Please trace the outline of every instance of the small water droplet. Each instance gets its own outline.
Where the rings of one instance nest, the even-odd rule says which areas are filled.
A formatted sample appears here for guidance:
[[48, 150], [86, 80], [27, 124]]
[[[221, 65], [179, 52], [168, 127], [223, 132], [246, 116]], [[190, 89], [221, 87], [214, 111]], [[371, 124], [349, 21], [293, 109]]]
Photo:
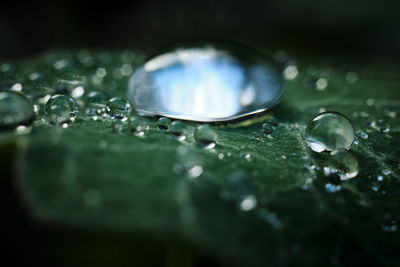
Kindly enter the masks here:
[[305, 134], [307, 143], [308, 145], [313, 151], [320, 152], [327, 150], [327, 151], [331, 151], [339, 149], [348, 149], [354, 141], [355, 137], [354, 129], [351, 123], [348, 118], [341, 114], [336, 112], [325, 112], [318, 115], [309, 122], [307, 126]]
[[262, 132], [264, 135], [268, 135], [272, 133], [273, 132], [273, 128], [271, 124], [267, 122], [263, 124], [262, 125]]
[[296, 65], [290, 65], [286, 67], [283, 72], [284, 78], [287, 80], [292, 80], [296, 78], [299, 73], [298, 69]]
[[25, 135], [30, 133], [32, 129], [32, 126], [27, 126], [21, 125], [17, 127], [16, 126], [15, 132], [16, 134], [21, 135]]
[[251, 161], [252, 160], [251, 155], [250, 153], [242, 153], [241, 151], [240, 156], [241, 157], [247, 160], [247, 161]]
[[375, 120], [370, 123], [370, 126], [375, 129], [381, 132], [382, 133], [388, 133], [390, 130], [390, 126], [387, 122], [382, 119], [380, 119], [376, 121]]
[[320, 78], [315, 82], [315, 86], [317, 90], [325, 90], [328, 85], [328, 83], [326, 79], [324, 78]]
[[218, 134], [208, 125], [200, 125], [196, 130], [194, 136], [197, 141], [198, 145], [207, 149], [211, 149], [215, 147], [216, 146], [216, 142], [218, 138]]
[[341, 190], [342, 189], [341, 185], [337, 185], [330, 183], [326, 183], [325, 186], [325, 190], [329, 193], [335, 193]]
[[382, 229], [387, 232], [391, 233], [396, 232], [399, 228], [398, 221], [394, 219], [390, 215], [386, 214], [384, 217], [384, 222], [382, 224]]
[[359, 171], [359, 166], [357, 158], [350, 152], [345, 150], [335, 150], [330, 153], [330, 158], [325, 162], [324, 169], [324, 173], [327, 175], [335, 174], [339, 176], [342, 181], [351, 179], [357, 176]]
[[395, 118], [397, 117], [397, 113], [394, 111], [389, 110], [385, 110], [385, 115], [390, 118]]
[[124, 99], [122, 98], [116, 97], [111, 99], [110, 99], [106, 107], [106, 111], [110, 118], [115, 119], [125, 119], [130, 115], [131, 111], [131, 107], [129, 103]]
[[71, 95], [73, 98], [78, 99], [82, 97], [85, 91], [83, 87], [81, 86], [80, 86], [76, 87], [76, 88], [72, 90]]
[[28, 124], [32, 122], [35, 116], [34, 108], [30, 100], [24, 95], [20, 93], [12, 91], [0, 91], [0, 128], [5, 129], [10, 129], [22, 124]]
[[377, 177], [377, 181], [379, 182], [383, 181], [383, 176], [379, 175]]
[[218, 157], [221, 161], [224, 157], [224, 154], [223, 153], [219, 153], [218, 156]]
[[255, 208], [257, 204], [257, 199], [252, 195], [246, 195], [239, 204], [240, 209], [244, 211], [249, 211]]
[[361, 138], [365, 140], [368, 139], [368, 134], [364, 131], [357, 131], [357, 135]]
[[101, 78], [101, 79], [105, 77], [107, 73], [107, 71], [103, 68], [98, 68], [96, 71], [96, 73], [97, 77]]
[[159, 130], [168, 130], [169, 125], [171, 124], [171, 120], [169, 118], [165, 117], [160, 117], [162, 118], [159, 118], [157, 122], [157, 126]]
[[46, 104], [46, 113], [50, 122], [54, 124], [60, 124], [67, 123], [74, 120], [77, 113], [78, 109], [76, 102], [70, 97], [63, 95], [58, 94], [50, 97], [50, 98]]
[[109, 100], [108, 96], [104, 93], [95, 91], [91, 91], [93, 92], [90, 92], [86, 100], [86, 114], [88, 115], [92, 115], [92, 116], [104, 114], [107, 105]]
[[186, 139], [185, 132], [185, 124], [181, 121], [175, 121], [171, 123], [169, 131], [172, 135], [175, 138], [180, 141], [182, 141]]
[[202, 166], [197, 165], [195, 166], [194, 166], [188, 170], [188, 177], [194, 179], [192, 178], [196, 178], [198, 177], [203, 173], [203, 169]]

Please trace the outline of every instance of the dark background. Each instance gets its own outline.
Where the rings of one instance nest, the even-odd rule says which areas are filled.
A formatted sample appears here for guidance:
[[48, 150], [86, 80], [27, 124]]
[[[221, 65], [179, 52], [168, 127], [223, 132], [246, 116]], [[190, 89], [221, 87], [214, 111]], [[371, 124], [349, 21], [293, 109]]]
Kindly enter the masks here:
[[347, 1], [327, 0], [246, 1], [214, 0], [189, 1], [177, 0], [172, 1], [154, 0], [88, 2], [67, 0], [39, 2], [35, 1], [25, 2], [19, 0], [0, 4], [0, 59], [6, 59], [27, 57], [54, 48], [144, 49], [188, 39], [220, 38], [233, 40], [249, 44], [253, 46], [294, 50], [307, 52], [320, 52], [326, 55], [345, 54], [354, 56], [398, 59], [400, 52], [400, 5], [398, 1], [351, 0]]

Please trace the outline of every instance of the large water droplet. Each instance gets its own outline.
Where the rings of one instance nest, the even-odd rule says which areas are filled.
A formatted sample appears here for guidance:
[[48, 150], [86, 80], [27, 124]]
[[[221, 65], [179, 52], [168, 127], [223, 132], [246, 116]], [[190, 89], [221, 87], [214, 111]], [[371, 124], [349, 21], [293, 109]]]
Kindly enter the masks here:
[[357, 158], [353, 154], [348, 151], [344, 150], [336, 150], [330, 153], [330, 158], [325, 162], [324, 171], [325, 175], [335, 174], [339, 176], [342, 181], [351, 179], [357, 176], [359, 171], [359, 166]]
[[0, 128], [7, 129], [13, 128], [19, 125], [23, 124], [27, 124], [31, 122], [34, 118], [35, 114], [32, 103], [23, 94], [11, 91], [0, 91]]
[[65, 95], [53, 95], [48, 101], [46, 105], [46, 113], [48, 117], [50, 122], [54, 124], [60, 124], [67, 123], [74, 120], [76, 115], [78, 111], [77, 104], [72, 98]]
[[215, 147], [217, 139], [218, 139], [218, 134], [208, 125], [200, 125], [196, 130], [194, 136], [197, 141], [198, 145], [207, 149], [211, 149]]
[[354, 129], [351, 123], [348, 118], [341, 114], [336, 112], [325, 112], [318, 115], [308, 123], [305, 134], [307, 143], [309, 147], [313, 150], [317, 152], [321, 152], [326, 150], [331, 151], [339, 149], [348, 149], [354, 141], [355, 137]]
[[106, 110], [110, 117], [112, 118], [125, 120], [130, 115], [131, 111], [131, 107], [129, 103], [124, 99], [122, 98], [116, 97], [111, 99], [110, 100], [106, 106]]
[[131, 79], [129, 93], [131, 102], [138, 112], [143, 115], [160, 115], [174, 118], [198, 121], [224, 121], [264, 111], [276, 105], [281, 99], [283, 92], [283, 86], [279, 72], [269, 59], [255, 50], [232, 44], [209, 44], [178, 48], [154, 57], [145, 63], [143, 67], [137, 70]]

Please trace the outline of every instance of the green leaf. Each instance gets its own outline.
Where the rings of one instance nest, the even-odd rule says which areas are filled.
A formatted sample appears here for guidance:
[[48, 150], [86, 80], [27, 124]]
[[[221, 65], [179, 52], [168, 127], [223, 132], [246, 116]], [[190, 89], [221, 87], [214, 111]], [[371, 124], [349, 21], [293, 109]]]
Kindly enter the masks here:
[[[358, 80], [350, 84], [345, 78], [347, 71], [353, 71], [338, 63], [314, 65], [300, 60], [298, 77], [285, 82], [286, 91], [282, 103], [264, 115], [226, 124], [216, 124], [211, 126], [218, 134], [217, 146], [210, 151], [199, 146], [194, 138], [197, 123], [185, 122], [186, 140], [180, 141], [167, 131], [158, 129], [156, 118], [137, 117], [133, 122], [120, 123], [108, 119], [95, 121], [81, 110], [75, 122], [66, 129], [43, 122], [43, 105], [30, 133], [26, 138], [22, 172], [18, 178], [20, 191], [27, 204], [39, 220], [78, 229], [123, 232], [130, 236], [140, 233], [148, 238], [163, 237], [184, 241], [192, 247], [222, 261], [249, 266], [292, 266], [359, 265], [392, 266], [400, 262], [398, 254], [394, 248], [400, 248], [398, 225], [400, 218], [399, 128], [400, 102], [399, 81], [395, 79], [395, 71], [384, 76], [372, 67], [357, 65]], [[15, 65], [25, 93], [38, 97], [42, 93], [26, 78], [33, 72], [39, 72], [45, 77], [43, 81], [51, 86], [60, 72], [69, 71], [83, 75], [88, 82], [85, 94], [92, 90], [104, 91], [111, 96], [125, 96], [129, 77], [121, 75], [121, 66], [128, 72], [130, 66], [134, 69], [143, 62], [142, 53], [94, 53], [65, 51], [52, 53]], [[329, 155], [311, 152], [303, 138], [307, 122], [322, 110], [337, 111], [349, 117], [357, 130], [368, 134], [368, 139], [358, 138], [349, 151], [359, 160], [359, 175], [348, 181], [338, 182], [335, 177], [324, 175], [323, 168]], [[269, 136], [262, 133], [262, 124], [275, 117], [279, 121]], [[342, 190], [331, 194], [324, 188], [327, 183], [339, 183]], [[374, 123], [384, 119], [390, 130], [384, 134]], [[315, 84], [318, 78], [326, 79], [328, 84], [324, 90], [316, 89]], [[95, 73], [100, 68], [107, 73], [102, 80]], [[138, 125], [143, 132], [143, 136], [134, 132]], [[316, 169], [308, 167], [311, 163], [317, 165]], [[376, 180], [381, 174], [383, 181]], [[179, 254], [171, 257], [182, 258]]]

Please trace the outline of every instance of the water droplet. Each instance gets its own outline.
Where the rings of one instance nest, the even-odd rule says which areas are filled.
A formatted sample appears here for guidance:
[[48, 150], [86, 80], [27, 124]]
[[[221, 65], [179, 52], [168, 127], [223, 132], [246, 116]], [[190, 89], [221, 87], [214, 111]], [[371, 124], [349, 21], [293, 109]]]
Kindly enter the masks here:
[[55, 88], [56, 92], [64, 94], [70, 94], [75, 88], [80, 87], [84, 87], [85, 83], [85, 77], [71, 72], [66, 72], [59, 76], [55, 83]]
[[382, 229], [387, 232], [391, 232], [389, 233], [395, 232], [399, 229], [398, 222], [398, 221], [393, 219], [392, 216], [391, 216], [387, 214], [387, 215], [384, 216], [384, 221], [382, 225]]
[[240, 209], [244, 211], [249, 211], [255, 208], [257, 204], [257, 202], [256, 198], [252, 195], [248, 195], [243, 198], [243, 199], [239, 204]]
[[54, 124], [60, 124], [67, 123], [73, 121], [78, 111], [77, 105], [75, 101], [70, 97], [63, 95], [58, 94], [51, 96], [46, 105], [46, 113], [50, 122]]
[[25, 135], [30, 133], [32, 129], [32, 126], [27, 126], [21, 125], [17, 127], [16, 126], [15, 132], [16, 134], [21, 135]]
[[298, 69], [296, 65], [290, 65], [286, 67], [283, 72], [284, 78], [287, 80], [292, 80], [296, 78], [298, 74], [299, 74]]
[[368, 139], [368, 134], [364, 131], [357, 131], [357, 135], [361, 138], [365, 140]]
[[353, 154], [348, 151], [344, 150], [335, 150], [330, 153], [329, 159], [325, 162], [324, 169], [324, 173], [327, 175], [335, 174], [339, 176], [342, 181], [351, 179], [357, 176], [359, 171], [359, 166], [357, 158]]
[[383, 176], [379, 175], [377, 177], [377, 181], [379, 182], [383, 181]]
[[240, 156], [241, 157], [247, 160], [247, 161], [251, 161], [252, 159], [251, 158], [251, 154], [249, 153], [242, 153], [241, 151]]
[[216, 132], [208, 125], [200, 125], [196, 130], [194, 136], [197, 141], [198, 145], [207, 149], [211, 149], [215, 147], [218, 136]]
[[223, 46], [218, 44], [202, 46], [191, 46], [184, 48], [179, 48], [157, 56], [151, 59], [135, 72], [130, 81], [129, 94], [133, 105], [140, 114], [147, 115], [160, 115], [180, 119], [199, 121], [225, 121], [267, 110], [276, 105], [281, 99], [283, 92], [283, 85], [279, 72], [269, 59], [255, 51], [238, 45], [228, 44]]
[[385, 115], [390, 118], [396, 118], [397, 117], [397, 113], [395, 111], [385, 110]]
[[96, 73], [97, 77], [102, 78], [104, 78], [105, 77], [107, 73], [105, 69], [103, 68], [98, 68], [96, 71]]
[[124, 99], [122, 98], [116, 97], [111, 99], [110, 99], [106, 107], [106, 110], [109, 116], [113, 119], [125, 119], [130, 115], [131, 111], [131, 107], [129, 103]]
[[159, 130], [168, 130], [169, 125], [171, 124], [171, 120], [169, 118], [165, 117], [160, 117], [162, 118], [159, 118], [157, 122], [157, 126]]
[[81, 86], [80, 86], [76, 87], [76, 88], [72, 90], [71, 95], [73, 98], [78, 99], [82, 97], [85, 91], [83, 87]]
[[203, 172], [203, 170], [202, 166], [197, 165], [195, 166], [194, 166], [188, 170], [188, 174], [189, 178], [196, 178], [200, 176]]
[[331, 151], [339, 149], [348, 149], [354, 141], [355, 137], [354, 129], [351, 123], [348, 118], [341, 114], [336, 112], [325, 112], [318, 115], [309, 122], [307, 126], [305, 135], [308, 146], [314, 151], [319, 152], [326, 151]]
[[375, 120], [370, 123], [370, 126], [375, 129], [381, 132], [382, 133], [388, 133], [390, 130], [390, 126], [387, 122], [382, 119], [380, 119], [376, 121]]
[[341, 190], [342, 189], [341, 185], [337, 185], [330, 183], [326, 183], [325, 186], [325, 190], [329, 193], [335, 193]]
[[319, 90], [325, 90], [328, 85], [328, 83], [326, 79], [324, 78], [320, 78], [316, 81], [315, 85], [318, 91]]
[[170, 126], [169, 132], [177, 139], [180, 141], [182, 141], [186, 138], [184, 134], [185, 132], [185, 124], [181, 121], [174, 121]]
[[107, 95], [101, 92], [94, 91], [89, 93], [88, 97], [86, 100], [86, 114], [89, 115], [100, 115], [105, 113], [106, 107], [108, 103], [109, 99]]
[[264, 135], [268, 135], [272, 133], [273, 132], [273, 128], [270, 123], [266, 122], [267, 123], [262, 124], [262, 132]]
[[22, 124], [27, 124], [33, 121], [35, 114], [31, 101], [26, 97], [22, 94], [17, 92], [11, 91], [0, 91], [0, 129], [10, 129]]
[[224, 154], [223, 153], [219, 153], [218, 156], [218, 157], [221, 161], [224, 157]]

